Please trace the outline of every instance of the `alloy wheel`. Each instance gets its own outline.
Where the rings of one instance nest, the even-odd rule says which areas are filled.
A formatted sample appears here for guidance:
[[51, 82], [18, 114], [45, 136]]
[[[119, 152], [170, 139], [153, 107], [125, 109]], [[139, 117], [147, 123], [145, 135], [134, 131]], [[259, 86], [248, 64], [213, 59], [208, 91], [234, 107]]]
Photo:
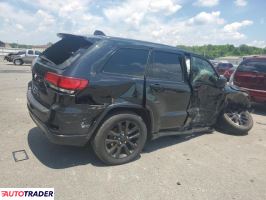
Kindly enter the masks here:
[[132, 154], [136, 151], [139, 145], [140, 137], [141, 135], [140, 128], [136, 122], [129, 120], [125, 120], [119, 122], [112, 127], [108, 132], [105, 139], [105, 147], [107, 152], [110, 156], [114, 158], [119, 159], [127, 157]]
[[239, 126], [247, 126], [249, 119], [245, 111], [228, 111], [230, 112], [226, 112], [225, 115], [235, 124]]

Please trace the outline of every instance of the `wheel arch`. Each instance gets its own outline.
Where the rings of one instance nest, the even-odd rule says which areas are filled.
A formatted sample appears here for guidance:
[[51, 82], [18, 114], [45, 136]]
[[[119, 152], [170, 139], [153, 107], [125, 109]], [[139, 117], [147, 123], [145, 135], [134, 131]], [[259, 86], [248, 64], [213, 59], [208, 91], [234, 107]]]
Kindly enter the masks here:
[[152, 134], [153, 126], [153, 119], [152, 114], [149, 110], [145, 108], [140, 105], [128, 103], [122, 103], [124, 104], [111, 105], [106, 108], [103, 113], [99, 116], [97, 120], [96, 119], [94, 125], [92, 128], [89, 132], [89, 136], [88, 134], [89, 139], [90, 139], [95, 136], [95, 135], [103, 122], [109, 117], [117, 113], [133, 113], [141, 117], [145, 123], [147, 128], [147, 129], [148, 138], [151, 138]]
[[25, 64], [24, 63], [23, 59], [19, 58], [17, 58], [13, 59], [13, 61], [14, 65], [16, 60], [20, 60], [21, 62], [20, 66], [21, 65]]
[[225, 103], [224, 104], [224, 108], [229, 106], [234, 105], [240, 106], [244, 108], [249, 109], [250, 107], [250, 99], [248, 93], [239, 89], [240, 88], [229, 87], [231, 88], [226, 91]]

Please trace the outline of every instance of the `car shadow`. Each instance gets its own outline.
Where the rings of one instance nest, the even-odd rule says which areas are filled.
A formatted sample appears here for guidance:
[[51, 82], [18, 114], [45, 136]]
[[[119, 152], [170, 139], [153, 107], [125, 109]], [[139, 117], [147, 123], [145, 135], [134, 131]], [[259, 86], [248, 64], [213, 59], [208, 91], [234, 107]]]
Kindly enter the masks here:
[[[35, 157], [44, 165], [50, 168], [55, 169], [61, 169], [68, 168], [81, 165], [85, 165], [90, 164], [99, 167], [109, 167], [104, 164], [97, 158], [89, 144], [84, 147], [80, 147], [57, 145], [52, 143], [44, 136], [39, 128], [35, 127], [30, 130], [28, 134], [28, 143], [31, 150]], [[144, 148], [143, 153], [148, 153], [167, 147], [181, 143], [200, 136], [205, 134], [203, 133], [197, 133], [189, 135], [169, 136], [150, 141], [148, 141]], [[139, 159], [139, 157], [135, 159]]]
[[81, 147], [58, 145], [52, 143], [44, 136], [42, 132], [39, 128], [35, 127], [30, 130], [28, 134], [28, 143], [30, 148], [32, 152], [39, 161], [46, 166], [50, 168], [56, 169], [60, 169], [83, 165], [91, 164], [97, 166], [105, 166], [98, 159], [94, 154], [89, 144], [88, 146]]
[[252, 112], [252, 113], [264, 116], [266, 116], [266, 105], [257, 103], [252, 103], [252, 108], [251, 106]]
[[184, 142], [188, 141], [197, 137], [207, 134], [208, 133], [200, 132], [199, 133], [189, 134], [180, 135], [176, 135], [161, 137], [161, 138], [149, 141], [147, 143], [144, 148], [143, 152], [145, 153], [149, 153], [163, 148], [178, 144]]

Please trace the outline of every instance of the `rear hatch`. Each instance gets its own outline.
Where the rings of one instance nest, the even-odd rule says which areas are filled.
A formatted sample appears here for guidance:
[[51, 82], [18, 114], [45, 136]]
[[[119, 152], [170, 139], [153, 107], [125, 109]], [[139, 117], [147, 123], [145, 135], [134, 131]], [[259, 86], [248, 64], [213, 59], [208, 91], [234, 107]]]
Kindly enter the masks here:
[[47, 87], [47, 74], [51, 75], [48, 77], [52, 82], [54, 82], [60, 78], [68, 68], [73, 67], [74, 63], [78, 60], [79, 57], [83, 55], [88, 48], [93, 44], [93, 41], [88, 40], [88, 38], [82, 36], [78, 36], [66, 34], [61, 34], [62, 39], [54, 44], [50, 47], [45, 50], [34, 63], [32, 69], [32, 93], [35, 99], [44, 106], [48, 108], [55, 103], [57, 96], [58, 91], [53, 87]]
[[255, 60], [246, 60], [241, 63], [237, 69], [234, 76], [234, 84], [240, 87], [257, 90], [262, 90], [266, 91], [266, 59], [257, 59]]

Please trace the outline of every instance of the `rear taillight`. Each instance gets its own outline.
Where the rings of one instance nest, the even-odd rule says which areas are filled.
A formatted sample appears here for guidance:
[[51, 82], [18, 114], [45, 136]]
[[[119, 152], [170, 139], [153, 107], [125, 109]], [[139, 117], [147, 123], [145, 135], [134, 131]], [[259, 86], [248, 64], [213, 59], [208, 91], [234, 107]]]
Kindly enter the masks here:
[[89, 83], [88, 80], [84, 79], [75, 78], [71, 77], [68, 77], [56, 74], [51, 72], [47, 72], [44, 78], [46, 82], [48, 82], [51, 87], [60, 91], [70, 93], [74, 93], [75, 91], [79, 91], [84, 89], [88, 84]]

